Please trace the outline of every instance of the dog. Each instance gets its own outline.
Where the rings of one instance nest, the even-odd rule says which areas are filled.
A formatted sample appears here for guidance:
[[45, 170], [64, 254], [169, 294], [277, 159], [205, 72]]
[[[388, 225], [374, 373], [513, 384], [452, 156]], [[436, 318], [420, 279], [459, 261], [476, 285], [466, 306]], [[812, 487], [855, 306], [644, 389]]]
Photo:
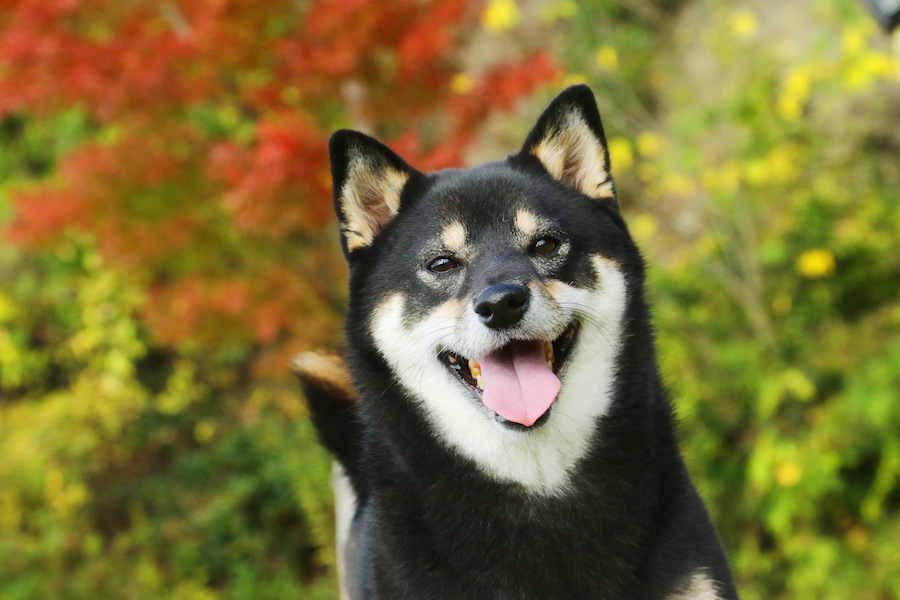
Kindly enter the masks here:
[[354, 600], [455, 599], [734, 599], [737, 594], [719, 538], [688, 475], [677, 444], [671, 404], [659, 374], [648, 307], [644, 298], [645, 265], [618, 207], [606, 140], [593, 93], [584, 85], [567, 88], [544, 111], [517, 154], [473, 168], [420, 173], [378, 140], [348, 129], [334, 133], [329, 144], [335, 206], [349, 272], [349, 297], [346, 315], [346, 361], [314, 355], [301, 356], [296, 365], [320, 439], [336, 459], [351, 493], [339, 538], [345, 596]]

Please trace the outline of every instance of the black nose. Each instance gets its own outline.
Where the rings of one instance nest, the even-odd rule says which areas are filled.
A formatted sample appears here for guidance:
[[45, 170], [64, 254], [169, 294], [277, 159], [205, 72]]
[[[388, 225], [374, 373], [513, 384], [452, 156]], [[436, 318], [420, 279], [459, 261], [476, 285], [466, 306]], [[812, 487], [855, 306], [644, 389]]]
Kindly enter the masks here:
[[492, 285], [475, 298], [474, 311], [479, 315], [480, 319], [488, 328], [504, 328], [515, 324], [521, 319], [527, 310], [529, 299], [529, 289], [521, 285], [504, 283]]

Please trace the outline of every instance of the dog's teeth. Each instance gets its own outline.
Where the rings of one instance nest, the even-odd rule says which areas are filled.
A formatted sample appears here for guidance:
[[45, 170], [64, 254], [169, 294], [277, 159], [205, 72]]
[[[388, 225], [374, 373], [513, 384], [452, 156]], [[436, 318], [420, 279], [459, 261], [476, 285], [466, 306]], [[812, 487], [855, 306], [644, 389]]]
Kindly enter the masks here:
[[552, 342], [548, 341], [545, 341], [544, 345], [545, 359], [549, 368], [552, 369], [554, 361], [554, 354]]
[[477, 385], [480, 389], [484, 388], [483, 378], [480, 367], [479, 363], [474, 359], [469, 361], [469, 369], [472, 376], [475, 380]]

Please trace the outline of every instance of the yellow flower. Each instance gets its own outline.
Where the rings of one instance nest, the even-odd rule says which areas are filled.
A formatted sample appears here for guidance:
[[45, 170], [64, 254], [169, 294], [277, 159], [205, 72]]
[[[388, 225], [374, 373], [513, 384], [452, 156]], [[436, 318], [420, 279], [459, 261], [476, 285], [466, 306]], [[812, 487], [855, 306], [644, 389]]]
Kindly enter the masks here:
[[637, 137], [636, 142], [638, 151], [642, 156], [650, 158], [659, 155], [663, 148], [665, 141], [663, 137], [655, 132], [646, 131], [640, 133]]
[[827, 276], [834, 272], [836, 265], [834, 257], [830, 250], [824, 249], [812, 249], [803, 252], [798, 258], [796, 263], [797, 269], [802, 276], [809, 278], [819, 278]]
[[810, 85], [810, 79], [809, 74], [802, 70], [793, 70], [788, 76], [785, 83], [785, 92], [801, 99], [806, 98], [808, 94]]
[[745, 10], [736, 10], [731, 15], [729, 25], [734, 36], [740, 40], [748, 40], [754, 37], [758, 30], [758, 22], [755, 16], [752, 12]]
[[764, 158], [755, 158], [744, 161], [743, 168], [743, 177], [750, 185], [762, 185], [766, 183], [770, 180], [769, 166]]
[[452, 92], [459, 94], [466, 94], [472, 91], [475, 85], [474, 79], [469, 73], [461, 72], [454, 75], [451, 80], [450, 85]]
[[787, 119], [794, 120], [798, 119], [802, 114], [802, 104], [796, 98], [783, 96], [778, 100], [778, 113], [783, 117]]
[[859, 91], [869, 87], [872, 83], [872, 79], [869, 73], [855, 65], [849, 69], [842, 75], [841, 80], [842, 85], [847, 89], [853, 91]]
[[689, 177], [683, 174], [674, 172], [669, 172], [664, 175], [661, 184], [662, 189], [667, 193], [677, 197], [685, 197], [694, 193], [695, 187], [693, 180]]
[[651, 239], [657, 231], [657, 223], [654, 217], [649, 214], [644, 213], [635, 216], [629, 219], [630, 229], [633, 236], [640, 242], [644, 242]]
[[618, 67], [619, 62], [617, 52], [612, 46], [604, 45], [598, 49], [595, 55], [595, 62], [601, 71], [610, 72], [615, 71]]
[[521, 17], [519, 9], [514, 0], [489, 0], [488, 4], [481, 16], [481, 22], [483, 27], [490, 31], [499, 32], [511, 30], [517, 26]]
[[614, 170], [621, 172], [627, 170], [633, 166], [634, 162], [634, 158], [630, 142], [626, 138], [620, 137], [609, 139], [608, 146], [609, 144], [610, 161]]
[[770, 181], [783, 183], [792, 181], [797, 177], [798, 173], [796, 166], [798, 162], [799, 153], [797, 147], [789, 144], [784, 144], [772, 150], [766, 158], [766, 162], [768, 171], [768, 177]]
[[865, 48], [865, 38], [863, 33], [857, 29], [851, 29], [844, 32], [841, 38], [841, 45], [845, 55], [850, 56], [858, 55]]
[[887, 78], [892, 76], [896, 70], [890, 56], [884, 53], [876, 51], [868, 51], [861, 56], [860, 61], [864, 69], [874, 75]]
[[859, 90], [868, 88], [878, 80], [891, 78], [896, 71], [890, 57], [882, 53], [874, 51], [865, 51], [857, 54], [845, 68], [841, 75], [841, 83], [849, 90]]
[[800, 466], [796, 463], [792, 461], [783, 461], [776, 466], [775, 475], [776, 482], [782, 487], [791, 487], [797, 484], [801, 479], [803, 474]]
[[790, 119], [795, 119], [801, 117], [803, 104], [808, 98], [811, 80], [809, 75], [806, 71], [797, 69], [789, 73], [786, 79], [781, 93], [778, 100], [778, 111], [781, 116]]

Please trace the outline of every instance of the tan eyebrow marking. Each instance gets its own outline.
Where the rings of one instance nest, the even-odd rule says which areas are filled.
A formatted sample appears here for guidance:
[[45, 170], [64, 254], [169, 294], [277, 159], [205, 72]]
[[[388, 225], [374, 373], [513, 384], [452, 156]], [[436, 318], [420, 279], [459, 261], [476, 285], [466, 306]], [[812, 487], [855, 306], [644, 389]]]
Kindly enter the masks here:
[[440, 237], [441, 241], [447, 250], [458, 254], [462, 253], [466, 245], [466, 231], [464, 225], [458, 221], [454, 221], [445, 226], [441, 232]]
[[519, 209], [516, 214], [515, 221], [516, 227], [523, 233], [526, 238], [530, 238], [535, 235], [538, 229], [538, 217], [533, 213], [525, 209]]

